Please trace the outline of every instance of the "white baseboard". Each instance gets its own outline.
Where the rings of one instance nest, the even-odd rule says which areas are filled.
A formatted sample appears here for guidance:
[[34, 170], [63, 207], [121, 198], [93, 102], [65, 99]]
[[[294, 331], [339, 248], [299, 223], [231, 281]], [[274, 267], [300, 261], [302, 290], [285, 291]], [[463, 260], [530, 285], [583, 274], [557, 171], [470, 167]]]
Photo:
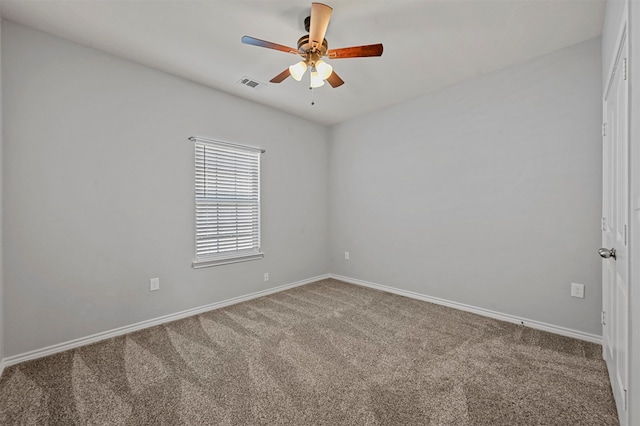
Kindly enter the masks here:
[[411, 298], [449, 307], [508, 322], [522, 325], [532, 328], [545, 331], [564, 336], [578, 339], [602, 345], [602, 337], [600, 336], [542, 322], [493, 311], [456, 302], [396, 288], [352, 278], [333, 274], [329, 277], [345, 282], [375, 289]]
[[0, 377], [5, 367], [17, 364], [90, 344], [114, 337], [181, 319], [279, 292], [328, 278], [333, 278], [348, 283], [371, 288], [411, 298], [429, 302], [516, 324], [520, 324], [528, 327], [595, 343], [602, 344], [601, 336], [537, 321], [472, 306], [460, 303], [396, 288], [339, 275], [331, 274], [326, 274], [311, 278], [222, 301], [144, 321], [54, 345], [5, 358], [0, 361]]
[[265, 296], [311, 283], [331, 277], [327, 274], [303, 280], [297, 282], [276, 287], [218, 302], [213, 303], [179, 312], [125, 326], [69, 341], [5, 358], [0, 363], [2, 368], [83, 346], [114, 337], [181, 319], [228, 306]]

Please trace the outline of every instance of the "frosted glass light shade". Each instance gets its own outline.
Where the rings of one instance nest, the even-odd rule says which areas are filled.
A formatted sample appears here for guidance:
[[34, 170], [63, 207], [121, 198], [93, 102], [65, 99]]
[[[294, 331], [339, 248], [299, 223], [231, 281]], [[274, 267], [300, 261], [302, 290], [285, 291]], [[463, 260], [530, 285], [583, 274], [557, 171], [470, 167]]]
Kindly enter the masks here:
[[318, 60], [315, 65], [316, 71], [317, 69], [318, 74], [322, 80], [325, 80], [332, 74], [333, 70], [332, 66], [325, 62], [321, 60]]
[[324, 81], [320, 76], [317, 71], [311, 71], [310, 74], [310, 87], [312, 88], [316, 88], [320, 87], [324, 85]]
[[302, 76], [303, 76], [307, 69], [307, 66], [305, 62], [301, 61], [296, 64], [289, 67], [289, 71], [292, 77], [297, 81], [301, 81]]

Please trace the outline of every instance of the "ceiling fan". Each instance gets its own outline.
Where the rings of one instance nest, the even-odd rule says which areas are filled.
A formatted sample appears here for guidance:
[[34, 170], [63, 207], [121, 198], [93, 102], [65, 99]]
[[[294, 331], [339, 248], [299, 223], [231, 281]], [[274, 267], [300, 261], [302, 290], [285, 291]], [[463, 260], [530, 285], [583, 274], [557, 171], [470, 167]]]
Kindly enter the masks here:
[[333, 10], [329, 5], [313, 2], [311, 8], [311, 15], [305, 19], [305, 29], [310, 34], [302, 36], [298, 41], [297, 49], [247, 36], [242, 36], [242, 43], [276, 50], [301, 56], [302, 60], [286, 69], [269, 81], [273, 83], [279, 83], [291, 76], [299, 82], [308, 68], [310, 69], [310, 88], [316, 88], [324, 85], [325, 80], [334, 88], [341, 86], [344, 82], [333, 70], [332, 66], [321, 59], [325, 57], [331, 59], [381, 56], [383, 52], [383, 44], [357, 46], [328, 50], [328, 41], [324, 38]]

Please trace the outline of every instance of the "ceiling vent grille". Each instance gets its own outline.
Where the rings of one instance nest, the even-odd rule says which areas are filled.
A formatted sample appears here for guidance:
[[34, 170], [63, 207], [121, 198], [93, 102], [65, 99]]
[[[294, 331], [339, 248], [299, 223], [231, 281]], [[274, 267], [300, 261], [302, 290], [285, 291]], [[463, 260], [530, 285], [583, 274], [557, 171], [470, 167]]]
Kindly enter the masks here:
[[245, 76], [238, 81], [238, 83], [239, 83], [253, 89], [260, 89], [267, 85], [252, 78]]

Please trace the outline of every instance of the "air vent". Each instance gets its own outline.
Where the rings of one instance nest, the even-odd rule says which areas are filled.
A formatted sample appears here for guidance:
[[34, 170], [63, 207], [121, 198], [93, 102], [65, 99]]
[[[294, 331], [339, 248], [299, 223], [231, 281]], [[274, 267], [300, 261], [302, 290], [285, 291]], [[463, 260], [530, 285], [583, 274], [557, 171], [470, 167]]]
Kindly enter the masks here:
[[263, 83], [256, 80], [252, 78], [245, 76], [244, 76], [237, 82], [248, 87], [252, 89], [260, 89], [267, 85], [266, 83]]

